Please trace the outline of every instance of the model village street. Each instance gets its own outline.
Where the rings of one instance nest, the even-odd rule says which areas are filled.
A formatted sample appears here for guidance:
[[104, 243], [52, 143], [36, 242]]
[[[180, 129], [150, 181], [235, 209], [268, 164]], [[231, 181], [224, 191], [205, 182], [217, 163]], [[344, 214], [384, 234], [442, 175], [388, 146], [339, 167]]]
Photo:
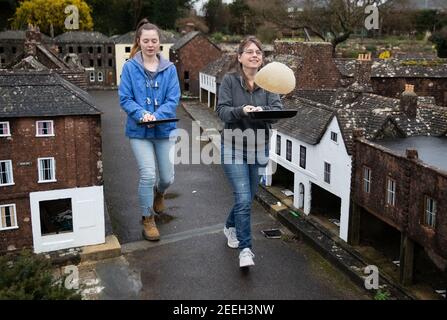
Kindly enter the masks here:
[[[247, 272], [240, 271], [238, 264], [238, 250], [228, 248], [222, 231], [225, 218], [232, 205], [232, 192], [220, 165], [184, 164], [176, 165], [175, 182], [168, 191], [166, 213], [157, 220], [162, 238], [159, 242], [143, 241], [137, 195], [138, 177], [137, 166], [124, 131], [125, 113], [120, 109], [117, 91], [90, 91], [98, 108], [102, 111], [102, 131], [105, 198], [114, 231], [122, 246], [122, 257], [98, 262], [93, 272], [98, 289], [92, 299], [257, 299], [368, 299], [366, 293], [351, 282], [347, 277], [325, 260], [314, 250], [295, 238], [258, 203], [254, 202], [252, 219], [253, 247], [256, 265]], [[180, 105], [177, 114], [180, 120], [177, 126], [191, 132], [192, 120]], [[260, 230], [274, 227], [282, 228], [284, 235], [281, 239], [266, 239]]]

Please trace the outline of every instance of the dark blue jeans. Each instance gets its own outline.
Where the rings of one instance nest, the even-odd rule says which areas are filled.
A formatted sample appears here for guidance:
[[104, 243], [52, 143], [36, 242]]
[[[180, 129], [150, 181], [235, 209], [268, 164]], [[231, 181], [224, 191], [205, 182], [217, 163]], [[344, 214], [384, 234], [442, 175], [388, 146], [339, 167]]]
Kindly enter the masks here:
[[251, 156], [247, 157], [247, 151], [237, 150], [232, 151], [230, 147], [225, 148], [222, 144], [221, 155], [223, 168], [225, 173], [228, 178], [233, 190], [234, 200], [234, 205], [227, 219], [226, 224], [227, 228], [232, 227], [236, 227], [236, 234], [239, 241], [239, 249], [252, 248], [251, 237], [251, 208], [258, 186], [262, 172], [265, 168], [268, 162], [268, 149], [255, 153], [255, 157]]

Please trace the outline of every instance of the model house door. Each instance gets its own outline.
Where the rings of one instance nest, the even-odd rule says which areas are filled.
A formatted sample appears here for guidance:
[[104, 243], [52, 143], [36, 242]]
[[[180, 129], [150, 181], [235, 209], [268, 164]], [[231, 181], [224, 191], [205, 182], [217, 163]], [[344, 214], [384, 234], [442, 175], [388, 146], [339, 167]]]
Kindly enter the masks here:
[[94, 187], [54, 190], [30, 193], [30, 201], [32, 224], [34, 252], [36, 253], [89, 245], [104, 243], [105, 239], [104, 210], [103, 186], [96, 186]]

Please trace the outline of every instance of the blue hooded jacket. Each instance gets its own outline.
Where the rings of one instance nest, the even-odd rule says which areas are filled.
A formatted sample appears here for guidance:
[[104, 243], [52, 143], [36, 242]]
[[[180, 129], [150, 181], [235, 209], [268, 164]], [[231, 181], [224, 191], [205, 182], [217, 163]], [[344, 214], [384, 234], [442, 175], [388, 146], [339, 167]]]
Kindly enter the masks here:
[[179, 103], [180, 97], [180, 88], [176, 68], [171, 62], [158, 55], [159, 61], [159, 65], [154, 77], [151, 79], [145, 71], [141, 50], [131, 59], [126, 62], [123, 67], [119, 89], [120, 104], [123, 109], [128, 115], [125, 131], [126, 136], [133, 138], [166, 138], [170, 136], [171, 131], [176, 128], [176, 122], [171, 122], [155, 125], [152, 129], [147, 126], [138, 124], [146, 113], [151, 113], [155, 116], [157, 120], [176, 117], [176, 109]]

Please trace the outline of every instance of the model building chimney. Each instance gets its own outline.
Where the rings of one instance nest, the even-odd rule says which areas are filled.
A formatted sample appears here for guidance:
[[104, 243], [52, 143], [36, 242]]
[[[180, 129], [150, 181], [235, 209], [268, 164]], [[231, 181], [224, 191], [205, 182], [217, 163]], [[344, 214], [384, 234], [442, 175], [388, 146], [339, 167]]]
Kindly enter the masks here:
[[356, 61], [354, 75], [354, 82], [350, 85], [349, 90], [356, 92], [373, 92], [371, 81], [372, 71], [372, 64], [371, 53], [366, 54], [359, 54], [358, 58]]
[[402, 93], [400, 101], [400, 108], [401, 112], [403, 112], [410, 118], [415, 118], [417, 114], [418, 97], [414, 91], [414, 85], [405, 84], [405, 91]]
[[28, 29], [25, 33], [25, 39], [24, 48], [25, 56], [32, 56], [36, 55], [37, 49], [37, 44], [38, 46], [41, 42], [41, 38], [42, 38], [39, 27], [35, 27], [29, 24]]

